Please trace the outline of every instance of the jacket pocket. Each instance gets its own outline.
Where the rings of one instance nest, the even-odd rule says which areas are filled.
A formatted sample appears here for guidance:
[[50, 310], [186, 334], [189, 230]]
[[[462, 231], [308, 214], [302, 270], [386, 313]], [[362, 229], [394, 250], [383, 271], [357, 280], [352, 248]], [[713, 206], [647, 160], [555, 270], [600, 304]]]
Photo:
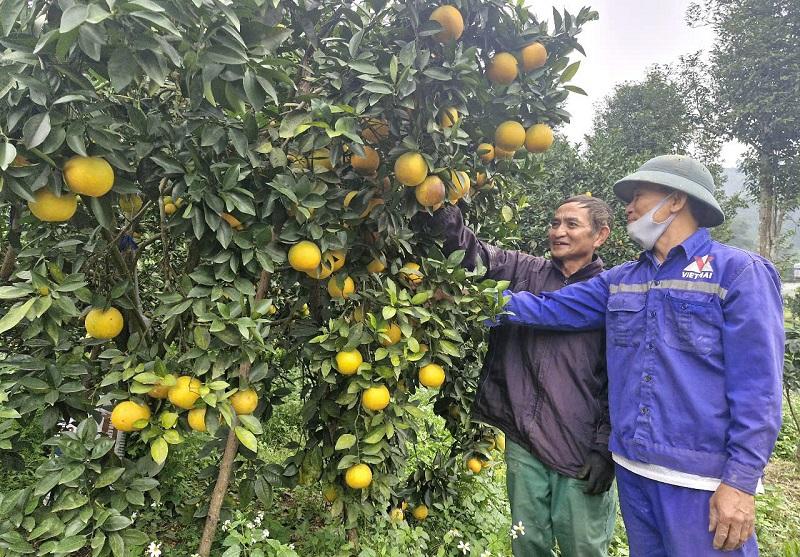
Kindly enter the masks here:
[[607, 308], [607, 329], [611, 341], [615, 346], [630, 347], [639, 345], [638, 339], [642, 336], [645, 328], [644, 311], [646, 296], [642, 293], [620, 293], [609, 297]]
[[721, 310], [712, 302], [704, 302], [679, 298], [666, 294], [665, 301], [666, 329], [664, 333], [665, 343], [672, 348], [686, 352], [704, 355], [709, 353], [717, 346], [721, 346], [721, 320], [718, 315]]

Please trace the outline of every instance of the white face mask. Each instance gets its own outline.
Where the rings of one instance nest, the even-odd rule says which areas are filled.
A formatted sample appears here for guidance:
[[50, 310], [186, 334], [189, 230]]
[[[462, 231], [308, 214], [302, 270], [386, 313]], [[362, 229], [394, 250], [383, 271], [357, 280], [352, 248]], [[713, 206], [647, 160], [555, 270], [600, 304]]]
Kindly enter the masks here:
[[673, 194], [669, 194], [644, 215], [635, 221], [627, 225], [627, 231], [632, 239], [646, 250], [651, 250], [657, 241], [666, 230], [677, 215], [675, 214], [670, 215], [667, 219], [661, 222], [656, 222], [653, 217], [657, 211], [666, 204]]

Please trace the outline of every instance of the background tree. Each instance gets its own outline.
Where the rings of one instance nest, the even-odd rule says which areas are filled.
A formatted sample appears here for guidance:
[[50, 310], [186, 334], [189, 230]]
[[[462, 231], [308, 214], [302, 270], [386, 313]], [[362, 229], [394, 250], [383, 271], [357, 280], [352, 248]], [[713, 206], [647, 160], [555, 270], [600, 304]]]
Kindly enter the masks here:
[[776, 261], [782, 226], [787, 213], [798, 206], [798, 186], [797, 161], [800, 150], [800, 55], [797, 48], [800, 37], [800, 19], [795, 2], [788, 0], [707, 0], [692, 7], [687, 15], [687, 22], [711, 25], [716, 34], [711, 63], [716, 105], [721, 126], [726, 135], [746, 145], [749, 150], [742, 168], [747, 177], [749, 188], [759, 203], [759, 253]]

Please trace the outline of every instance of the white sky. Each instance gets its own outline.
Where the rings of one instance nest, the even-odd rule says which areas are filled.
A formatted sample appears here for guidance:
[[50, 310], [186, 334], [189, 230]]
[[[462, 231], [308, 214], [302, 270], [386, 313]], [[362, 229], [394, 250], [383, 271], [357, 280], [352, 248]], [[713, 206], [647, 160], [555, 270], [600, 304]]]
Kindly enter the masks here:
[[[572, 121], [561, 130], [573, 141], [580, 141], [591, 129], [595, 104], [611, 93], [616, 83], [644, 79], [649, 67], [655, 64], [677, 62], [680, 55], [711, 48], [714, 37], [712, 30], [705, 28], [689, 28], [684, 21], [685, 11], [692, 0], [528, 0], [529, 6], [540, 20], [545, 19], [552, 23], [552, 8], [556, 7], [561, 13], [565, 7], [573, 15], [578, 13], [581, 7], [588, 6], [599, 12], [600, 19], [587, 24], [578, 38], [587, 53], [585, 58], [576, 51], [575, 55], [581, 60], [581, 68], [572, 83], [581, 87], [588, 93], [588, 97], [571, 94], [566, 108], [572, 115]], [[741, 145], [732, 143], [723, 147], [722, 160], [724, 167], [734, 167], [742, 149]]]

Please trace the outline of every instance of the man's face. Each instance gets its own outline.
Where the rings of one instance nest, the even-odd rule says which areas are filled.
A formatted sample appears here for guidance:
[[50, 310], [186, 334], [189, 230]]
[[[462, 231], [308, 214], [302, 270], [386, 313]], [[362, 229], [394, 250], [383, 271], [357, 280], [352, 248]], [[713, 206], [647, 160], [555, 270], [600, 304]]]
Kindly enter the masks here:
[[563, 261], [573, 259], [578, 260], [592, 257], [595, 249], [603, 242], [599, 239], [599, 234], [592, 231], [590, 216], [587, 208], [582, 207], [577, 203], [566, 203], [557, 209], [551, 222], [548, 234], [548, 238], [552, 257]]
[[[633, 191], [633, 197], [626, 207], [626, 217], [629, 224], [639, 219], [665, 198], [669, 194], [663, 189], [652, 184], [640, 183]], [[665, 205], [657, 211], [653, 218], [655, 222], [662, 222], [669, 217], [669, 208]]]

